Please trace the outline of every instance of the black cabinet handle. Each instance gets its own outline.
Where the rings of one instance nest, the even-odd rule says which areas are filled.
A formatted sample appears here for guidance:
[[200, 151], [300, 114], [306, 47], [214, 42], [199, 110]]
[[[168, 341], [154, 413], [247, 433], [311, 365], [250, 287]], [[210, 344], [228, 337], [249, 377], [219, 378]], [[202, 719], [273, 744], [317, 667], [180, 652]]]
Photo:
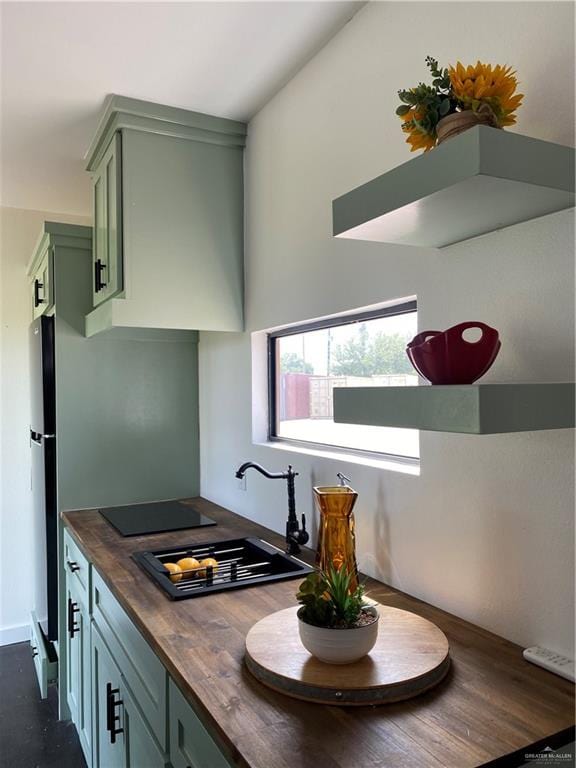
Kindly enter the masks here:
[[32, 658], [34, 658], [39, 655], [38, 654], [37, 647], [35, 646], [31, 646], [32, 656]]
[[107, 725], [106, 727], [110, 734], [110, 743], [113, 744], [116, 742], [116, 736], [121, 733], [123, 733], [123, 728], [116, 728], [116, 722], [120, 722], [120, 716], [115, 714], [115, 708], [122, 706], [122, 700], [115, 701], [115, 695], [119, 693], [119, 689], [113, 689], [111, 683], [107, 683], [106, 688], [106, 717]]
[[67, 561], [67, 564], [71, 572], [73, 573], [79, 570], [80, 570], [80, 566], [74, 561]]
[[40, 283], [38, 279], [34, 279], [34, 305], [36, 309], [40, 304], [44, 303], [44, 299], [40, 299], [39, 294], [39, 290], [44, 288], [44, 284]]
[[68, 598], [68, 632], [71, 639], [73, 638], [76, 633], [80, 631], [78, 624], [75, 621], [74, 614], [79, 611], [78, 604], [72, 601], [71, 598]]
[[101, 290], [106, 287], [106, 283], [102, 281], [101, 272], [106, 269], [106, 265], [100, 259], [96, 259], [94, 263], [94, 274], [95, 292], [99, 292]]

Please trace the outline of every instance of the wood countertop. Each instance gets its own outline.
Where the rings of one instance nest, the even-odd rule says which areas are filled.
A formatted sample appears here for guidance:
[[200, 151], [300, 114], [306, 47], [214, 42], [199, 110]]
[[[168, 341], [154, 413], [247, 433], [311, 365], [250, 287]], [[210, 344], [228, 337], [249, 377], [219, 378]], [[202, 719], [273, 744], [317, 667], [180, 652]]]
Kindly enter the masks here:
[[[552, 736], [574, 725], [574, 685], [525, 661], [519, 646], [374, 580], [367, 580], [368, 595], [383, 604], [409, 610], [436, 623], [448, 637], [452, 662], [450, 673], [437, 688], [410, 701], [370, 708], [334, 707], [298, 701], [278, 694], [255, 681], [243, 664], [245, 637], [253, 624], [271, 612], [294, 605], [298, 579], [173, 602], [130, 557], [133, 552], [245, 536], [259, 536], [283, 548], [283, 537], [201, 498], [189, 502], [216, 521], [219, 526], [153, 535], [123, 538], [96, 510], [62, 513], [65, 524], [210, 731], [233, 763], [244, 768], [459, 768], [519, 766], [528, 747], [539, 741], [556, 748], [574, 738], [568, 733], [554, 740]], [[519, 750], [517, 758], [502, 758]]]

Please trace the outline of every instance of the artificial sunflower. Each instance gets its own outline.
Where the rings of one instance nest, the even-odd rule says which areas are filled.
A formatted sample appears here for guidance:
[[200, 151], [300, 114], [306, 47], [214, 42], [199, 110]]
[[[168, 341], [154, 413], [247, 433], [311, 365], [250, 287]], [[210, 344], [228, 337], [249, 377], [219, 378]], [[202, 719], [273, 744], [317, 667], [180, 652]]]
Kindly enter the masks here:
[[516, 74], [510, 66], [497, 65], [493, 68], [490, 64], [486, 65], [478, 61], [476, 65], [465, 67], [458, 61], [455, 67], [450, 66], [449, 71], [452, 95], [460, 104], [463, 109], [469, 109], [478, 112], [489, 107], [495, 118], [496, 126], [501, 127], [512, 125], [516, 122], [515, 110], [520, 106], [524, 94], [515, 94], [517, 86]]
[[516, 123], [515, 112], [522, 102], [523, 94], [516, 94], [517, 83], [516, 74], [510, 66], [484, 64], [478, 61], [476, 65], [465, 66], [460, 62], [448, 68], [442, 68], [434, 58], [427, 56], [426, 64], [433, 79], [431, 85], [421, 83], [409, 89], [397, 91], [401, 102], [395, 111], [402, 121], [402, 130], [407, 136], [406, 141], [413, 151], [422, 150], [427, 152], [438, 144], [437, 128], [439, 123], [445, 116], [467, 111], [488, 116], [490, 125], [500, 128]]
[[431, 134], [421, 125], [421, 120], [425, 117], [425, 112], [416, 108], [411, 108], [408, 112], [401, 116], [403, 122], [402, 129], [407, 135], [406, 141], [410, 146], [410, 152], [421, 150], [428, 151], [434, 147], [436, 143], [436, 136]]

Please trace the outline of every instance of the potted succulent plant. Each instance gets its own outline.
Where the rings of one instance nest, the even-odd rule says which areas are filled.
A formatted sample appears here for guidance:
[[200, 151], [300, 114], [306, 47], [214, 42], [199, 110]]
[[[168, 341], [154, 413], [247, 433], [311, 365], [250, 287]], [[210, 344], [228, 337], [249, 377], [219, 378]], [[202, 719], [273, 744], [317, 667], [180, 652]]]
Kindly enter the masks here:
[[333, 664], [345, 664], [354, 662], [367, 655], [376, 643], [378, 631], [379, 613], [375, 607], [366, 605], [364, 601], [364, 588], [361, 584], [355, 589], [351, 589], [354, 575], [343, 566], [338, 570], [331, 566], [327, 572], [318, 570], [311, 573], [300, 586], [296, 597], [301, 606], [298, 612], [300, 638], [304, 646], [310, 653], [321, 661]]
[[454, 66], [442, 69], [436, 60], [428, 55], [426, 62], [433, 80], [431, 85], [420, 83], [415, 87], [397, 92], [402, 103], [395, 111], [402, 121], [402, 129], [407, 135], [406, 141], [413, 151], [421, 149], [426, 152], [445, 140], [479, 124], [500, 128], [516, 123], [515, 112], [522, 102], [523, 94], [516, 94], [517, 80], [510, 66], [482, 64], [479, 60], [476, 65], [464, 66], [459, 62]]

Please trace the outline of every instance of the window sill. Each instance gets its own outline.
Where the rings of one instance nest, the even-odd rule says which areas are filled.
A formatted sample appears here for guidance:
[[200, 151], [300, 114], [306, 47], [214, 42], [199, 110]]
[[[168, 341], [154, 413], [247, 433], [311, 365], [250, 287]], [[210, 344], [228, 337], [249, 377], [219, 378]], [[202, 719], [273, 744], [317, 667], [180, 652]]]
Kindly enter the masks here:
[[292, 453], [296, 453], [355, 464], [416, 476], [420, 476], [420, 460], [407, 458], [389, 456], [381, 457], [375, 454], [363, 454], [335, 448], [311, 446], [297, 441], [268, 440], [263, 442], [254, 441], [254, 445]]

